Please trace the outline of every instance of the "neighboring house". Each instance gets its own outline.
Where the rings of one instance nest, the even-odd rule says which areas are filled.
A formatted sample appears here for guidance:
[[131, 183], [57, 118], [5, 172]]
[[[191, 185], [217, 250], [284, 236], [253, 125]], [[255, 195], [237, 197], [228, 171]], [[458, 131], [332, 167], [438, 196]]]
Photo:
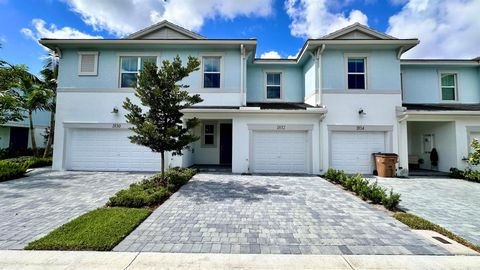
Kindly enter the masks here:
[[[39, 43], [59, 53], [60, 64], [53, 168], [59, 170], [159, 170], [159, 156], [148, 149], [131, 143], [127, 137], [131, 133], [125, 120], [122, 104], [126, 97], [134, 98], [134, 91], [130, 86], [144, 62], [170, 60], [178, 54], [185, 61], [190, 54], [201, 59], [201, 69], [191, 75], [182, 82], [189, 85], [188, 92], [200, 94], [204, 100], [200, 105], [184, 110], [185, 118], [198, 117], [202, 123], [193, 131], [202, 137], [180, 156], [169, 156], [168, 166], [188, 166], [196, 164], [230, 164], [233, 173], [299, 173], [320, 174], [330, 167], [341, 168], [350, 173], [372, 174], [374, 166], [371, 154], [375, 152], [394, 152], [400, 155], [399, 168], [407, 174], [409, 159], [427, 159], [425, 154], [432, 147], [438, 148], [440, 163], [437, 169], [445, 171], [452, 167], [465, 167], [462, 159], [469, 151], [468, 140], [480, 133], [480, 123], [475, 106], [466, 103], [479, 103], [479, 61], [444, 61], [400, 60], [401, 55], [419, 43], [418, 39], [397, 39], [357, 23], [319, 39], [308, 39], [296, 59], [255, 59], [257, 41], [253, 39], [208, 39], [165, 21], [121, 39], [77, 40], [42, 39]], [[430, 133], [432, 146], [424, 150], [422, 142]], [[431, 103], [446, 104], [439, 110]]]
[[[31, 148], [31, 137], [29, 127], [29, 120], [27, 115], [22, 121], [12, 122], [8, 122], [4, 125], [0, 125], [0, 149], [9, 148], [16, 150], [21, 150]], [[45, 141], [44, 136], [46, 132], [46, 128], [48, 128], [50, 124], [50, 112], [46, 111], [37, 111], [33, 113], [33, 118], [35, 137], [37, 145], [40, 148], [45, 147]]]

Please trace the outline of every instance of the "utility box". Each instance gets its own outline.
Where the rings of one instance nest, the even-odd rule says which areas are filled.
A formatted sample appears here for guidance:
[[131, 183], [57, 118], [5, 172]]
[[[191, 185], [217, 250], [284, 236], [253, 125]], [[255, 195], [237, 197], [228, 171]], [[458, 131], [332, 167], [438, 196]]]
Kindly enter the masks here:
[[396, 174], [396, 164], [398, 161], [398, 155], [394, 153], [374, 153], [373, 155], [374, 157], [377, 173], [378, 176], [383, 177], [394, 177]]

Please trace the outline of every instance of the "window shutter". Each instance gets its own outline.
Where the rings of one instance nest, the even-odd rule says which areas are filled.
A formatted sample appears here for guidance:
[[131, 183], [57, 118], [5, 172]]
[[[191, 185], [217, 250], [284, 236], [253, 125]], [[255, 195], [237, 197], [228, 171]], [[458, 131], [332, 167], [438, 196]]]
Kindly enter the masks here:
[[79, 52], [79, 75], [97, 75], [98, 56], [98, 52]]

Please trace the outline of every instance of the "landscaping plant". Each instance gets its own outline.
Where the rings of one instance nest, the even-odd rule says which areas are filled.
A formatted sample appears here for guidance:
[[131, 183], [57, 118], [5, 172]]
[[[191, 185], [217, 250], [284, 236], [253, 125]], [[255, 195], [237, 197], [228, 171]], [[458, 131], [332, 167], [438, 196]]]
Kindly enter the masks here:
[[18, 178], [23, 177], [26, 172], [27, 168], [24, 164], [6, 161], [0, 161], [0, 182]]
[[199, 69], [200, 63], [198, 59], [194, 57], [188, 57], [188, 62], [186, 66], [182, 66], [182, 62], [178, 54], [172, 61], [164, 60], [162, 66], [158, 69], [155, 63], [147, 62], [143, 69], [137, 77], [137, 84], [132, 86], [135, 88], [135, 95], [140, 101], [142, 107], [133, 102], [127, 97], [122, 107], [129, 112], [125, 115], [127, 122], [134, 126], [130, 128], [135, 134], [129, 137], [131, 142], [148, 147], [154, 152], [160, 153], [161, 159], [161, 177], [158, 179], [164, 184], [168, 184], [165, 174], [165, 152], [170, 152], [175, 155], [182, 155], [182, 151], [191, 143], [196, 141], [200, 138], [190, 131], [199, 123], [197, 118], [184, 119], [181, 111], [203, 101], [199, 94], [191, 95], [184, 89], [189, 86], [181, 84], [179, 82], [190, 74], [190, 73]]
[[353, 192], [357, 195], [364, 200], [368, 200], [375, 204], [382, 204], [389, 210], [395, 210], [400, 202], [400, 194], [394, 193], [392, 189], [387, 195], [386, 189], [379, 186], [376, 181], [372, 183], [366, 179], [363, 178], [360, 174], [354, 175], [345, 175], [344, 171], [335, 169], [329, 168], [323, 177], [333, 183], [342, 185], [346, 189]]

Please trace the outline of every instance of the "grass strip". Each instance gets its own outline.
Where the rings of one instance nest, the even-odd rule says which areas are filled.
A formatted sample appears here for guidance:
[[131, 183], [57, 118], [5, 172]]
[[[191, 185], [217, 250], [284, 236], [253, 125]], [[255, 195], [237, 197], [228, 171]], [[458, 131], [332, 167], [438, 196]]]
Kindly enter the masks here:
[[152, 213], [149, 209], [117, 208], [100, 208], [89, 212], [74, 219], [51, 232], [45, 236], [28, 244], [25, 249], [32, 250], [72, 250], [107, 251], [111, 250]]
[[480, 252], [480, 247], [451, 232], [444, 228], [425, 219], [410, 213], [397, 212], [392, 216], [396, 219], [413, 229], [420, 230], [429, 230], [434, 231], [447, 237], [457, 242], [478, 252]]

